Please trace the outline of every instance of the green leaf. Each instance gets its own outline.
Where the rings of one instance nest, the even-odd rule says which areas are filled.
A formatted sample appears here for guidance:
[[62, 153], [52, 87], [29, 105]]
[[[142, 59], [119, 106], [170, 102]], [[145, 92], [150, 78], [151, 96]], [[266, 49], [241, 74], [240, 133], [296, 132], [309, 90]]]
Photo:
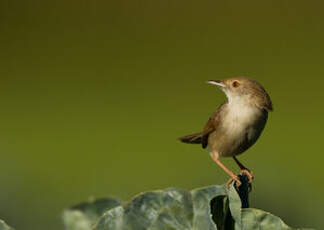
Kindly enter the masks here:
[[119, 206], [109, 210], [100, 218], [95, 228], [97, 230], [193, 230], [260, 230], [284, 230], [288, 229], [293, 230], [277, 217], [269, 213], [256, 209], [241, 209], [241, 201], [233, 185], [228, 189], [224, 186], [212, 186], [204, 188], [187, 191], [180, 189], [169, 189], [144, 193], [137, 196], [130, 202], [123, 206]]
[[14, 229], [10, 227], [2, 220], [0, 220], [0, 230], [14, 230]]
[[263, 211], [258, 209], [252, 208], [241, 209], [241, 200], [233, 186], [232, 185], [229, 191], [228, 190], [229, 204], [231, 214], [235, 222], [234, 230], [243, 230], [247, 229], [252, 230], [261, 230], [259, 229], [266, 230], [306, 230], [306, 228], [292, 228], [287, 225], [278, 217], [268, 212]]
[[119, 200], [108, 198], [99, 199], [86, 202], [76, 205], [69, 209], [64, 211], [63, 216], [63, 220], [66, 230], [89, 230], [93, 229], [93, 226], [101, 216], [105, 212], [121, 204]]
[[162, 191], [155, 191], [142, 194], [136, 197], [129, 203], [106, 212], [100, 220], [97, 226], [97, 230], [127, 229], [146, 230], [157, 230], [163, 229], [168, 230], [175, 229], [179, 230], [186, 229], [202, 229], [215, 230], [217, 229], [215, 224], [211, 217], [210, 202], [214, 197], [226, 195], [226, 190], [224, 186], [214, 186], [195, 190], [190, 192], [179, 189], [169, 189]]

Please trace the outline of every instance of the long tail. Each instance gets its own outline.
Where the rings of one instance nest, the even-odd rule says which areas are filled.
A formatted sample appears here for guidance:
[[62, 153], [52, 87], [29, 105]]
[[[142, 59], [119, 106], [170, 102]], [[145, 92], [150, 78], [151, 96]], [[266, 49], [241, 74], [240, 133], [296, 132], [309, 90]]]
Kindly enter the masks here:
[[193, 134], [182, 137], [179, 138], [180, 141], [185, 143], [196, 144], [201, 144], [202, 140], [202, 135], [203, 137], [202, 133], [197, 133]]

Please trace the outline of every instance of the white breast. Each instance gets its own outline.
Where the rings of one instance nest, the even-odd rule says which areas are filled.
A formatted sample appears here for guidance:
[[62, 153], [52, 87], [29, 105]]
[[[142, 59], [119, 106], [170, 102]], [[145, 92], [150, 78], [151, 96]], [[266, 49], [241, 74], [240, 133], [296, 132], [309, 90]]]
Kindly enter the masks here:
[[221, 115], [220, 126], [215, 131], [210, 134], [208, 142], [210, 150], [218, 153], [220, 157], [231, 157], [240, 154], [252, 145], [253, 145], [261, 133], [265, 124], [267, 118], [264, 114], [262, 110], [251, 104], [250, 105], [248, 98], [236, 97], [237, 98], [230, 97], [228, 103], [224, 109], [223, 117]]
[[257, 115], [261, 114], [260, 110], [258, 108], [247, 103], [245, 99], [241, 97], [236, 97], [238, 98], [231, 98], [228, 105], [228, 112], [223, 121], [223, 127], [226, 127], [226, 130], [228, 134], [232, 134], [234, 138], [237, 135], [241, 135], [245, 133], [243, 131], [253, 124], [259, 116]]

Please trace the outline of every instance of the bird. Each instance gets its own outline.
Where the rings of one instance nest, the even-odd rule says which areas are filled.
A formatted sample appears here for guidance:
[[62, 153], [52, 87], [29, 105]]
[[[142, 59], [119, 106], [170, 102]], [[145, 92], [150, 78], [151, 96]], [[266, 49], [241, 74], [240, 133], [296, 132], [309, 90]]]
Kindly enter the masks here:
[[232, 157], [241, 170], [240, 175], [246, 174], [250, 183], [254, 177], [253, 173], [240, 162], [236, 156], [242, 154], [248, 149], [257, 141], [265, 127], [268, 117], [268, 113], [274, 109], [269, 95], [260, 83], [248, 77], [239, 76], [222, 80], [210, 80], [205, 83], [215, 85], [225, 93], [227, 99], [222, 103], [208, 120], [201, 132], [188, 135], [179, 138], [181, 142], [193, 144], [201, 144], [202, 148], [208, 148], [211, 158], [215, 162], [230, 176], [230, 180], [226, 183], [229, 185], [233, 180], [238, 188], [241, 184], [241, 182], [236, 174], [226, 167], [220, 160], [222, 157]]

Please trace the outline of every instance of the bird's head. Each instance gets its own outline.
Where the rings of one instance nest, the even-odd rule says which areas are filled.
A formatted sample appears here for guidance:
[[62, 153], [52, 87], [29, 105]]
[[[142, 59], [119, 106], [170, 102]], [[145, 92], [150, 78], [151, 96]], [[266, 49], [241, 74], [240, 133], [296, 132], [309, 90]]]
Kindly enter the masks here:
[[268, 94], [263, 87], [259, 83], [254, 80], [247, 77], [237, 77], [221, 80], [211, 80], [207, 81], [207, 83], [218, 86], [226, 95], [230, 103], [236, 100], [245, 100], [249, 104], [256, 106], [262, 109], [266, 109], [268, 111], [272, 111], [273, 109], [271, 100]]

